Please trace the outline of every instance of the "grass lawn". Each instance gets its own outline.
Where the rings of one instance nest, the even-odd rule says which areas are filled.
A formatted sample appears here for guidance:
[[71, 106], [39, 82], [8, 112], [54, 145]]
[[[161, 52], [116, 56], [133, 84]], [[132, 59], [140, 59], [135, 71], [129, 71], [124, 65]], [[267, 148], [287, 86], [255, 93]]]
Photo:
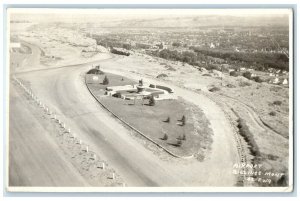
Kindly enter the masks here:
[[[87, 75], [87, 82], [89, 87], [102, 103], [108, 107], [112, 111], [127, 122], [142, 132], [156, 142], [160, 144], [174, 153], [183, 156], [188, 156], [194, 154], [198, 159], [203, 159], [206, 151], [208, 151], [212, 142], [212, 131], [209, 127], [209, 123], [201, 110], [194, 105], [186, 102], [181, 98], [177, 99], [163, 100], [156, 101], [155, 106], [148, 106], [148, 100], [136, 100], [135, 105], [133, 100], [125, 100], [118, 98], [108, 96], [104, 96], [104, 91], [107, 86], [114, 86], [130, 84], [135, 84], [137, 83], [124, 77], [122, 82], [122, 76], [107, 74], [101, 75], [97, 83], [93, 82], [91, 76], [93, 75]], [[181, 138], [185, 135], [186, 140], [182, 140], [182, 146], [176, 146], [179, 138]], [[105, 75], [108, 77], [109, 81], [108, 85], [101, 84]], [[184, 114], [186, 118], [186, 123], [183, 127], [180, 120]], [[164, 132], [168, 135], [168, 139], [163, 141]], [[169, 116], [170, 118], [170, 122], [164, 122]]]

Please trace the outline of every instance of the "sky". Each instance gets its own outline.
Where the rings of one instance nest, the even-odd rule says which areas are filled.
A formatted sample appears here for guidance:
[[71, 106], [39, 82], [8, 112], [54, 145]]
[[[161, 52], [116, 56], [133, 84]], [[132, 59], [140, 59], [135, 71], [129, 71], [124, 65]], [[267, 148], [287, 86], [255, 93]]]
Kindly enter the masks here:
[[15, 9], [9, 9], [7, 13], [11, 13], [11, 20], [28, 20], [34, 22], [60, 21], [67, 22], [92, 22], [112, 20], [112, 21], [119, 20], [142, 19], [166, 18], [179, 17], [183, 17], [202, 16], [207, 15], [226, 16], [249, 17], [256, 17], [260, 16], [273, 17], [278, 17], [287, 16], [292, 12], [287, 9], [180, 9], [182, 10], [176, 9], [19, 9], [13, 8]]

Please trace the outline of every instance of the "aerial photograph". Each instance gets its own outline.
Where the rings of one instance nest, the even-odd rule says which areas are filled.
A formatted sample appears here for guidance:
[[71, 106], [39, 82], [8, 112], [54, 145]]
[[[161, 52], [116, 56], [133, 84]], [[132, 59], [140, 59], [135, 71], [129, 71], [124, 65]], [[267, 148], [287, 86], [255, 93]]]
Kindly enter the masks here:
[[7, 13], [7, 93], [7, 188], [11, 191], [62, 191], [66, 190], [91, 191], [205, 191], [233, 190], [238, 191], [292, 191], [293, 187], [293, 36], [292, 9], [80, 9], [8, 8]]

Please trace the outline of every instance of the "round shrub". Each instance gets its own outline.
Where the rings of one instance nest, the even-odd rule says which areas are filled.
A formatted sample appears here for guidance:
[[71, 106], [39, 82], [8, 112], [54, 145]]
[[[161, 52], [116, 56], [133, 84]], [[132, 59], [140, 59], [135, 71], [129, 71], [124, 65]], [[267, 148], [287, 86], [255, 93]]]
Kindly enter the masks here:
[[242, 74], [245, 78], [250, 79], [251, 79], [251, 74], [252, 76], [251, 72], [247, 71]]
[[221, 91], [220, 90], [220, 88], [216, 87], [213, 87], [208, 90], [211, 92]]
[[231, 76], [237, 77], [238, 75], [239, 74], [235, 71], [232, 71], [228, 74]]
[[260, 83], [264, 81], [258, 76], [253, 77], [251, 78], [256, 82]]

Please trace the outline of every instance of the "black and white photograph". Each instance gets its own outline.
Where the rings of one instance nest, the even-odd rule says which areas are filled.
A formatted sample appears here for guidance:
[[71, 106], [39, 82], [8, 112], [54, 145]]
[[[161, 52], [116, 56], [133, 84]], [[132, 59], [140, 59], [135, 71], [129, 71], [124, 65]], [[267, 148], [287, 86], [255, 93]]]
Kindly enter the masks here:
[[7, 190], [13, 192], [199, 192], [291, 192], [293, 188], [293, 114], [293, 71], [293, 8], [255, 8], [193, 9], [101, 8], [89, 9], [73, 8], [7, 8], [6, 31], [7, 120], [6, 144]]

